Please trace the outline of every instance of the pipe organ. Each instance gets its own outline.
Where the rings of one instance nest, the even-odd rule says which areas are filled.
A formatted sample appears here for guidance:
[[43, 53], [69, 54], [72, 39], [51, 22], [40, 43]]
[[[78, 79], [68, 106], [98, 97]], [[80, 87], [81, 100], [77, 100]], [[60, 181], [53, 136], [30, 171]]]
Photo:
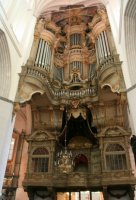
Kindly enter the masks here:
[[[62, 200], [55, 197], [57, 191], [69, 191], [94, 190], [99, 190], [103, 192], [104, 200], [121, 199], [133, 200], [133, 198], [125, 198], [126, 195], [130, 197], [131, 187], [135, 185], [136, 181], [130, 169], [131, 168], [129, 154], [130, 127], [126, 131], [127, 107], [127, 100], [121, 72], [121, 63], [118, 57], [113, 50], [114, 46], [112, 39], [112, 35], [109, 28], [106, 11], [97, 7], [77, 7], [72, 9], [72, 4], [70, 7], [51, 13], [49, 18], [45, 14], [39, 23], [39, 27], [43, 26], [38, 33], [36, 33], [33, 47], [34, 53], [32, 62], [23, 67], [19, 89], [19, 94], [20, 102], [29, 102], [32, 107], [32, 133], [24, 137], [29, 144], [28, 165], [25, 177], [23, 184], [31, 200], [45, 199], [56, 200]], [[21, 108], [24, 114], [24, 104]], [[69, 195], [69, 200], [74, 198]], [[72, 162], [68, 162], [70, 157]]]
[[[108, 76], [110, 75], [111, 71], [115, 73], [116, 72], [115, 67], [119, 60], [115, 50], [115, 47], [107, 17], [107, 12], [103, 9], [101, 10], [94, 7], [92, 12], [91, 8], [71, 11], [67, 10], [67, 12], [58, 13], [54, 13], [52, 17], [47, 21], [45, 16], [38, 21], [35, 33], [35, 37], [33, 46], [29, 62], [26, 72], [30, 77], [36, 77], [36, 79], [41, 81], [41, 83], [37, 85], [38, 89], [43, 84], [43, 89], [46, 83], [46, 88], [48, 88], [51, 99], [55, 98], [55, 102], [58, 99], [71, 99], [72, 97], [79, 98], [86, 98], [87, 101], [94, 100], [98, 99], [98, 88], [107, 85], [111, 87], [114, 92], [120, 89], [116, 86], [119, 82], [117, 77], [117, 81], [116, 85], [115, 82], [110, 80]], [[106, 71], [107, 75], [105, 76], [104, 72], [107, 68], [110, 69]], [[32, 66], [29, 66], [31, 62]], [[45, 78], [48, 79], [45, 82]], [[28, 94], [28, 100], [30, 95]]]
[[52, 56], [52, 50], [50, 44], [46, 41], [45, 41], [42, 39], [40, 39], [39, 42], [36, 56], [34, 65], [37, 67], [40, 67], [48, 71], [49, 73], [50, 71]]

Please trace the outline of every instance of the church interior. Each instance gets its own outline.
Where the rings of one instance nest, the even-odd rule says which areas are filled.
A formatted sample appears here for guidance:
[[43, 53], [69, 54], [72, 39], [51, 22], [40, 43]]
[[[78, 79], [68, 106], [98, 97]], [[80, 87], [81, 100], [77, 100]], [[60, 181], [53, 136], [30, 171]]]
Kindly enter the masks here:
[[[30, 50], [27, 56], [26, 62], [21, 63], [20, 71], [18, 69], [18, 81], [11, 117], [14, 122], [10, 128], [9, 147], [7, 160], [5, 162], [5, 170], [2, 181], [2, 185], [1, 200], [113, 200], [135, 200], [136, 173], [135, 169], [136, 155], [135, 116], [135, 111], [131, 106], [131, 101], [135, 102], [135, 94], [131, 99], [127, 93], [136, 88], [132, 78], [130, 88], [126, 79], [125, 75], [124, 61], [115, 40], [115, 36], [106, 2], [107, 1], [76, 1], [72, 0], [62, 4], [62, 1], [56, 1], [55, 6], [50, 1], [50, 6], [43, 6], [35, 21], [32, 39], [32, 45], [29, 45]], [[37, 8], [41, 6], [40, 1], [36, 1]], [[131, 54], [131, 50], [126, 48], [127, 55]], [[131, 108], [134, 114], [130, 114]], [[4, 97], [1, 101], [6, 101]]]

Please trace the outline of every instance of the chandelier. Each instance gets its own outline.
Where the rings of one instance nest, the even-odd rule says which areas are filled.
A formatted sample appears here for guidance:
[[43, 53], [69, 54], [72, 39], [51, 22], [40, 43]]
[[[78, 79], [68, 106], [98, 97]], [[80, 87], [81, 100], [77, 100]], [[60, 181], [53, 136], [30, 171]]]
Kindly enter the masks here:
[[67, 173], [65, 174], [72, 172], [74, 167], [74, 165], [72, 153], [67, 147], [67, 123], [66, 121], [66, 125], [64, 129], [65, 133], [64, 144], [63, 148], [61, 148], [61, 150], [57, 152], [56, 157], [55, 166], [56, 166], [58, 171], [61, 173]]

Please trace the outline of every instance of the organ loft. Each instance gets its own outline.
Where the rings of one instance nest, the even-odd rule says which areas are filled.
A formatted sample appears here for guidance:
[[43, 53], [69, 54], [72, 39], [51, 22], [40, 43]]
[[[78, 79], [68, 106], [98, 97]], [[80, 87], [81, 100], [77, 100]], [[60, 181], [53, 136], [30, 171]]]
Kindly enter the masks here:
[[26, 147], [27, 161], [25, 164], [25, 169], [24, 176], [21, 183], [30, 200], [37, 200], [41, 199], [54, 200], [83, 200], [88, 198], [88, 200], [95, 200], [93, 193], [99, 191], [100, 195], [99, 199], [104, 200], [125, 199], [130, 200], [134, 200], [134, 188], [136, 181], [132, 169], [130, 156], [131, 152], [130, 139], [131, 133], [127, 113], [127, 101], [121, 67], [121, 62], [116, 50], [109, 22], [106, 11], [103, 5], [88, 7], [83, 5], [61, 7], [59, 10], [52, 13], [43, 13], [39, 18], [36, 25], [34, 35], [34, 39], [30, 55], [26, 65], [23, 66], [20, 75], [20, 82], [16, 100], [20, 105], [20, 114], [29, 104], [31, 116], [27, 122], [31, 127], [30, 135], [23, 132], [18, 138], [14, 152], [14, 159], [7, 164], [7, 168], [5, 176], [4, 190], [12, 192], [12, 198], [14, 198], [19, 179], [19, 166], [17, 159], [21, 161], [21, 149], [25, 143]]

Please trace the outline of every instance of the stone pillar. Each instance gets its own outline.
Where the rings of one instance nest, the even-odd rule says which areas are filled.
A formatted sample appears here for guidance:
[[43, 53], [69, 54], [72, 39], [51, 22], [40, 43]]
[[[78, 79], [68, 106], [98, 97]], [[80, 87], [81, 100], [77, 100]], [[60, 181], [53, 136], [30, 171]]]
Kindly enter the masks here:
[[9, 152], [10, 144], [12, 136], [13, 128], [15, 119], [15, 115], [12, 119], [13, 104], [12, 102], [6, 99], [2, 99], [1, 97], [0, 102], [0, 194], [2, 188], [4, 176], [7, 162]]
[[18, 145], [17, 149], [17, 153], [16, 158], [14, 172], [14, 177], [12, 182], [12, 186], [15, 188], [19, 187], [18, 186], [18, 181], [20, 169], [22, 156], [23, 147], [24, 141], [24, 134], [22, 131], [21, 135], [19, 135]]

